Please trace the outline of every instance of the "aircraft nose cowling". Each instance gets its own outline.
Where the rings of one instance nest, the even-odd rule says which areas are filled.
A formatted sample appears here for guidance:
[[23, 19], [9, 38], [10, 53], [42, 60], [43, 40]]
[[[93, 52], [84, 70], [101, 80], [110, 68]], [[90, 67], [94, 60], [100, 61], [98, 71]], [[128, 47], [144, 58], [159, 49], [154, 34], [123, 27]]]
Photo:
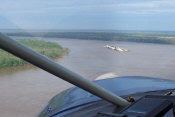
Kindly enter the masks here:
[[[162, 79], [149, 77], [137, 76], [127, 76], [123, 77], [119, 77], [106, 79], [93, 81], [95, 82], [95, 83], [112, 92], [120, 96], [138, 93], [145, 92], [154, 91], [171, 89], [175, 89], [175, 81]], [[41, 113], [42, 117], [46, 117], [42, 115], [52, 115], [55, 113], [63, 112], [64, 110], [68, 110], [71, 108], [77, 107], [83, 105], [93, 103], [103, 99], [93, 95], [88, 92], [77, 87], [73, 87], [75, 88], [71, 88], [57, 95], [53, 98], [52, 99], [46, 107]]]

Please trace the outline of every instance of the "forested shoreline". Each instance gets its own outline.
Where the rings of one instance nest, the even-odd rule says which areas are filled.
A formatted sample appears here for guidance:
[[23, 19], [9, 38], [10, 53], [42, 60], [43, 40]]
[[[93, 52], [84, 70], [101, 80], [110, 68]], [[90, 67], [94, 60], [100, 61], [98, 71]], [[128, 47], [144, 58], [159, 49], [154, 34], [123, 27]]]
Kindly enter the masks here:
[[[61, 57], [65, 54], [68, 53], [69, 50], [66, 48], [61, 47], [59, 44], [52, 42], [47, 42], [42, 40], [30, 39], [17, 39], [17, 41], [18, 41], [29, 47], [46, 56], [52, 59], [60, 58]], [[1, 49], [0, 50], [0, 68], [12, 67], [17, 66], [22, 66], [26, 64], [27, 64], [27, 62]]]
[[143, 31], [30, 31], [26, 32], [22, 31], [12, 31], [10, 32], [5, 32], [7, 35], [12, 36], [23, 36], [34, 37], [38, 37], [57, 38], [63, 38], [76, 39], [95, 40], [115, 41], [123, 41], [147, 43], [151, 43], [168, 44], [175, 44], [175, 32], [167, 32], [169, 31], [164, 32], [148, 31], [149, 32]]

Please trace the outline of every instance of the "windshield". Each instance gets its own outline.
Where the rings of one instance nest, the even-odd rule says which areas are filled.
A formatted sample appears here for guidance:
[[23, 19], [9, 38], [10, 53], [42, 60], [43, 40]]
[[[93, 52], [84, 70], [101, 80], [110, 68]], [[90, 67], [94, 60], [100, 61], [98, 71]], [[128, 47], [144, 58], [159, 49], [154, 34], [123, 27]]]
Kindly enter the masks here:
[[[172, 0], [149, 0], [145, 1], [141, 0], [95, 0], [84, 1], [80, 0], [54, 0], [50, 1], [42, 0], [32, 0], [28, 1], [16, 0], [10, 0], [6, 1], [1, 1], [0, 8], [0, 32], [1, 32], [26, 45], [59, 63], [60, 64], [92, 81], [111, 77], [128, 76], [145, 76], [174, 80], [175, 74], [174, 72], [175, 68], [175, 52], [175, 29], [174, 25], [175, 17], [174, 15], [175, 11], [175, 2]], [[17, 117], [27, 117], [36, 116], [40, 112], [50, 99], [58, 93], [74, 85], [72, 85], [38, 68], [33, 66], [25, 61], [18, 58], [0, 49], [0, 104], [4, 106], [0, 106], [0, 115], [4, 117], [16, 116]]]

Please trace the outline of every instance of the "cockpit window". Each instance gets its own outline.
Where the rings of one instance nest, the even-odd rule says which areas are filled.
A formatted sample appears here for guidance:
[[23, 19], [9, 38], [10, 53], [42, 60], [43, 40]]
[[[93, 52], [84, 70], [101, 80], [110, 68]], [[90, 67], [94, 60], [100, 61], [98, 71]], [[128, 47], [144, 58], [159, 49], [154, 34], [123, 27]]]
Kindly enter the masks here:
[[[92, 81], [96, 80], [105, 79], [122, 76], [143, 76], [174, 80], [175, 75], [174, 71], [175, 71], [175, 18], [175, 1], [171, 0], [118, 0], [87, 0], [54, 0], [50, 1], [46, 0], [32, 0], [28, 1], [20, 0], [8, 0], [4, 1], [0, 0], [0, 32], [1, 32], [11, 37], [37, 51], [60, 64]], [[66, 89], [72, 87], [72, 85], [59, 79], [19, 58], [0, 49], [0, 104], [5, 106], [0, 106], [0, 112], [3, 117], [15, 116], [17, 117], [22, 116], [27, 117], [36, 116], [40, 111], [53, 96]]]

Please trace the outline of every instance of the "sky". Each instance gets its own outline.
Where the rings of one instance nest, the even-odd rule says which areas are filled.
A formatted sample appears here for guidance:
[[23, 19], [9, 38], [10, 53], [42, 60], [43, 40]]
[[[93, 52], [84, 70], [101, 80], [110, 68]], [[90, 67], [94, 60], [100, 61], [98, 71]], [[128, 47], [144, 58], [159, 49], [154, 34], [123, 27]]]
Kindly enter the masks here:
[[175, 31], [175, 0], [27, 0], [0, 0], [0, 29], [36, 29], [43, 30], [41, 29], [58, 30], [142, 30], [165, 31]]

